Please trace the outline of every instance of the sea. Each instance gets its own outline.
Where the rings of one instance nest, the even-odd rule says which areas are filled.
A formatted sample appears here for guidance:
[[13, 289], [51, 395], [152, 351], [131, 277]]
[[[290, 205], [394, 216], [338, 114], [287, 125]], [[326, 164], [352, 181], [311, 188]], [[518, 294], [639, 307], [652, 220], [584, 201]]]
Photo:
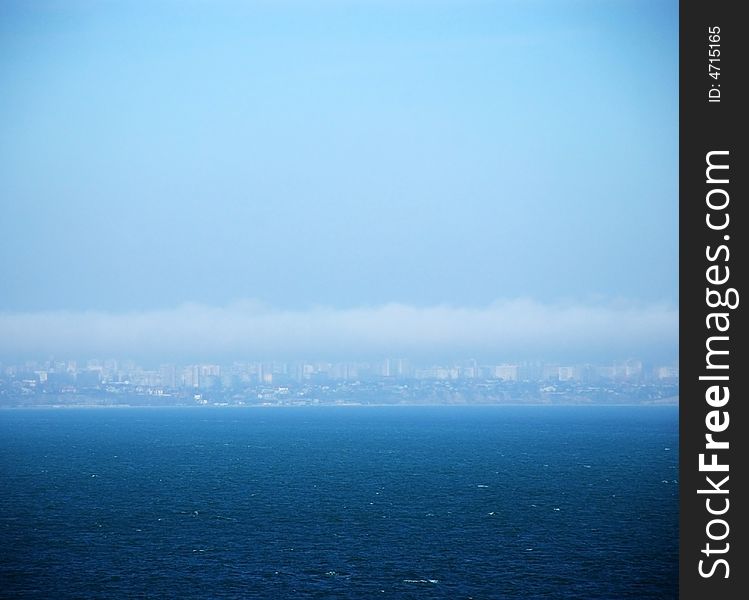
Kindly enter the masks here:
[[0, 598], [409, 599], [660, 599], [678, 596], [678, 408], [673, 406], [321, 406], [313, 407], [233, 407], [0, 410]]

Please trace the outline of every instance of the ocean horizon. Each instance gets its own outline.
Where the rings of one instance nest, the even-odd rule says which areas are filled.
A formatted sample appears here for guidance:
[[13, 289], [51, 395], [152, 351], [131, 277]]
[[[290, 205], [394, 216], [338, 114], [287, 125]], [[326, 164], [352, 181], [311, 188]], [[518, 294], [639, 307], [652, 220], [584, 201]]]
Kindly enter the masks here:
[[426, 406], [332, 406], [270, 407], [249, 411], [239, 407], [121, 408], [115, 411], [78, 407], [74, 410], [14, 409], [0, 412], [0, 470], [4, 491], [0, 499], [0, 578], [3, 598], [181, 597], [186, 598], [675, 598], [678, 594], [678, 406]]

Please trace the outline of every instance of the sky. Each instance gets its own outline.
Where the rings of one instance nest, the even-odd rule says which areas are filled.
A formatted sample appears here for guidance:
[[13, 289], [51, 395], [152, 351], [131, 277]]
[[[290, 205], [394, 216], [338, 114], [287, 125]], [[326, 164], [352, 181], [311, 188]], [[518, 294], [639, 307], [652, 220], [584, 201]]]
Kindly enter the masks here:
[[246, 358], [375, 356], [390, 355], [604, 360], [634, 356], [666, 361], [677, 358], [678, 330], [678, 2], [657, 0], [341, 0], [93, 2], [89, 0], [10, 2], [0, 6], [0, 359], [57, 355]]

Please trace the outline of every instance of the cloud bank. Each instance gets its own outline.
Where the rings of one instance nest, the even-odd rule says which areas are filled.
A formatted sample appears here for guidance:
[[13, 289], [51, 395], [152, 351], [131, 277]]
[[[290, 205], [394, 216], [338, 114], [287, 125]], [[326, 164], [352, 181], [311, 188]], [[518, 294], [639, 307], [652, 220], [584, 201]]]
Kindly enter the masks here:
[[619, 303], [575, 304], [546, 304], [528, 299], [501, 300], [483, 308], [472, 308], [443, 305], [420, 307], [394, 303], [379, 306], [344, 309], [316, 307], [305, 310], [278, 310], [252, 302], [239, 302], [219, 308], [187, 303], [173, 309], [120, 313], [97, 311], [54, 311], [0, 314], [0, 357], [6, 359], [54, 357], [130, 357], [164, 362], [188, 360], [279, 360], [310, 359], [339, 360], [402, 356], [413, 358], [483, 358], [489, 360], [516, 360], [523, 359], [596, 361], [630, 357], [672, 361], [678, 354], [678, 311], [674, 306]]

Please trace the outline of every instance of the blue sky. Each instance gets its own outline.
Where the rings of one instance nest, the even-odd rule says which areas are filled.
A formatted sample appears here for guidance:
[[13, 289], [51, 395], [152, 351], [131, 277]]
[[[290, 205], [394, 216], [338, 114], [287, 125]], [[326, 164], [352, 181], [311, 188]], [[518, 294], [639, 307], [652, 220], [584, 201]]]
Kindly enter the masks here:
[[[282, 0], [278, 2], [4, 2], [0, 8], [0, 329], [37, 322], [34, 315], [55, 315], [60, 329], [86, 313], [116, 319], [175, 314], [190, 305], [235, 316], [238, 309], [315, 318], [316, 310], [365, 315], [374, 331], [390, 305], [421, 312], [447, 306], [453, 315], [532, 305], [549, 312], [571, 307], [612, 310], [663, 312], [667, 351], [675, 357], [678, 271], [678, 2], [641, 0], [479, 1], [372, 0], [363, 2]], [[65, 349], [48, 327], [24, 342], [46, 353]], [[627, 351], [649, 353], [645, 336]], [[0, 353], [12, 354], [18, 342], [5, 342]], [[93, 350], [82, 332], [74, 345]], [[113, 332], [112, 351], [123, 346]]]

